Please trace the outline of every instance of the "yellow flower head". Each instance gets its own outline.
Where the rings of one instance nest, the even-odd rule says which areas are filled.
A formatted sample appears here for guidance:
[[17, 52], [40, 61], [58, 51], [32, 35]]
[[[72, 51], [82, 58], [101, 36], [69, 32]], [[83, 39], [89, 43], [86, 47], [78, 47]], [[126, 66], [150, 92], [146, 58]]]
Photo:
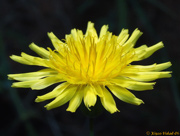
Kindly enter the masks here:
[[75, 112], [83, 100], [86, 107], [91, 111], [90, 107], [95, 105], [98, 96], [104, 108], [111, 113], [118, 111], [114, 100], [112, 94], [121, 100], [130, 104], [139, 105], [144, 102], [129, 91], [130, 90], [140, 91], [153, 89], [154, 82], [148, 82], [161, 78], [166, 78], [171, 77], [171, 72], [159, 72], [171, 66], [170, 62], [145, 66], [139, 65], [130, 65], [134, 61], [139, 61], [147, 58], [153, 54], [156, 51], [163, 47], [163, 43], [160, 42], [150, 47], [143, 45], [137, 48], [134, 48], [135, 43], [142, 34], [137, 28], [134, 31], [129, 38], [128, 29], [122, 29], [121, 33], [117, 36], [108, 31], [108, 25], [103, 25], [98, 36], [96, 31], [92, 22], [88, 22], [87, 30], [85, 34], [80, 30], [76, 29], [72, 29], [70, 34], [65, 36], [65, 42], [63, 42], [56, 37], [51, 31], [48, 35], [55, 49], [52, 51], [49, 47], [47, 50], [32, 43], [29, 47], [41, 57], [35, 57], [22, 52], [20, 56], [12, 55], [11, 59], [23, 64], [40, 66], [45, 67], [41, 71], [19, 74], [8, 74], [9, 79], [21, 81], [13, 83], [12, 87], [29, 88], [36, 90], [43, 89], [58, 82], [60, 84], [50, 92], [44, 95], [37, 97], [35, 101], [40, 102], [50, 99], [54, 100], [45, 106], [49, 110], [61, 106], [69, 101], [69, 105], [67, 111]]

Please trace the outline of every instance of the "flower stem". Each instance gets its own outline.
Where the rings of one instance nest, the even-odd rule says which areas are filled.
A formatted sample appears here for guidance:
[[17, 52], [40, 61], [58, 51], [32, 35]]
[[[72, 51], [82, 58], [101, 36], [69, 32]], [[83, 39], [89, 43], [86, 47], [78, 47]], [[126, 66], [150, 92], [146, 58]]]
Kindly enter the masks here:
[[94, 136], [94, 119], [90, 117], [89, 120], [89, 126], [90, 132], [89, 136]]

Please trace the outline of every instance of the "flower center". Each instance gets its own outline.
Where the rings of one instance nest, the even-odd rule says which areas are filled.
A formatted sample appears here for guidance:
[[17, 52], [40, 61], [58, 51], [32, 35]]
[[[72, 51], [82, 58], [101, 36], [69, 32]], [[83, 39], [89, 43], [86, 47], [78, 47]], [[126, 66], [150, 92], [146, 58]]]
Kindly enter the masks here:
[[55, 69], [59, 72], [61, 77], [72, 84], [90, 84], [95, 83], [102, 84], [106, 84], [108, 80], [120, 75], [122, 69], [128, 65], [129, 63], [133, 61], [134, 52], [130, 51], [126, 53], [124, 53], [123, 48], [123, 46], [118, 44], [117, 40], [117, 36], [112, 35], [114, 36], [105, 35], [101, 38], [98, 39], [91, 36], [82, 37], [76, 38], [73, 37], [73, 35], [67, 35], [66, 38], [66, 43], [62, 44], [60, 48], [56, 51], [52, 51], [50, 50], [51, 55], [50, 57], [50, 61], [54, 69]]

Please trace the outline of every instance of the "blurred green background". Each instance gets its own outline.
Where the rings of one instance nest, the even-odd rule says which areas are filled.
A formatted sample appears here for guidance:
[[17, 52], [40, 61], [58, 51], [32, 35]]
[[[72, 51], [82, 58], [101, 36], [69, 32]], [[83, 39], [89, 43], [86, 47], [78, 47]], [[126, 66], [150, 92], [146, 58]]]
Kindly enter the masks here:
[[42, 47], [53, 47], [47, 36], [47, 32], [53, 32], [60, 39], [64, 39], [65, 34], [69, 34], [72, 28], [76, 28], [81, 29], [85, 32], [88, 20], [94, 22], [98, 33], [102, 25], [109, 24], [109, 30], [115, 34], [118, 35], [122, 28], [128, 28], [131, 33], [135, 28], [139, 28], [144, 33], [137, 43], [136, 47], [145, 44], [150, 46], [160, 41], [164, 41], [165, 47], [157, 52], [149, 58], [141, 62], [141, 64], [150, 64], [171, 61], [173, 66], [169, 69], [173, 71], [173, 77], [169, 79], [162, 79], [158, 80], [154, 90], [141, 92], [133, 92], [138, 97], [144, 100], [145, 104], [140, 106], [136, 106], [128, 104], [116, 99], [117, 105], [121, 112], [112, 115], [106, 111], [95, 119], [95, 136], [145, 136], [147, 131], [153, 132], [174, 131], [180, 132], [180, 90], [179, 92], [180, 74], [179, 70], [180, 68], [180, 45], [179, 41], [180, 37], [180, 0], [113, 0], [109, 1], [101, 0], [1, 0], [0, 5], [0, 102], [1, 106], [0, 119], [0, 136], [88, 136], [88, 120], [79, 109], [74, 114], [66, 112], [67, 104], [47, 112], [43, 106], [49, 102], [35, 103], [34, 101], [37, 95], [41, 95], [52, 90], [54, 86], [38, 91], [33, 91], [30, 89], [17, 89], [11, 88], [12, 81], [7, 81], [7, 74], [12, 73], [20, 73], [40, 70], [42, 68], [23, 65], [10, 60], [9, 56], [13, 54], [20, 55], [21, 51], [29, 54], [36, 55], [29, 49], [28, 45], [33, 42]]

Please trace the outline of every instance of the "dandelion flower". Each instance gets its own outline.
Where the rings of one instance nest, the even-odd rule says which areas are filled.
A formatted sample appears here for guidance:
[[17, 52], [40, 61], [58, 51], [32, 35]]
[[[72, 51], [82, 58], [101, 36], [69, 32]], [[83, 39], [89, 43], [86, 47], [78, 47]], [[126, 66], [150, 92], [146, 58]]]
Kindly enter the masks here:
[[136, 48], [134, 47], [138, 39], [142, 34], [141, 30], [135, 29], [129, 38], [128, 29], [123, 29], [118, 36], [114, 35], [108, 31], [108, 26], [106, 25], [102, 26], [99, 37], [92, 22], [88, 22], [87, 30], [85, 34], [80, 30], [72, 28], [71, 33], [65, 36], [65, 42], [59, 40], [51, 31], [48, 35], [55, 49], [51, 49], [49, 48], [45, 49], [33, 43], [29, 45], [30, 49], [37, 53], [40, 57], [32, 56], [22, 52], [20, 56], [13, 55], [9, 57], [15, 61], [27, 65], [32, 65], [45, 67], [43, 69], [36, 72], [32, 72], [19, 74], [9, 74], [8, 76], [10, 80], [15, 80], [19, 81], [12, 84], [12, 87], [25, 88], [30, 88], [33, 90], [40, 90], [48, 87], [56, 83], [60, 83], [53, 90], [48, 93], [41, 96], [37, 96], [35, 102], [40, 102], [51, 99], [54, 99], [45, 106], [48, 110], [61, 106], [68, 102], [70, 103], [66, 111], [75, 112], [82, 102], [83, 101], [86, 107], [91, 111], [91, 106], [95, 106], [98, 96], [104, 108], [111, 113], [119, 111], [116, 106], [114, 96], [127, 103], [138, 105], [145, 103], [133, 94], [130, 90], [138, 91], [151, 90], [156, 82], [150, 82], [160, 78], [167, 78], [171, 77], [170, 71], [161, 71], [171, 66], [171, 62], [142, 66], [144, 65], [131, 65], [132, 62], [144, 60], [158, 50], [163, 47], [163, 43], [160, 42], [150, 47], [143, 45]]

